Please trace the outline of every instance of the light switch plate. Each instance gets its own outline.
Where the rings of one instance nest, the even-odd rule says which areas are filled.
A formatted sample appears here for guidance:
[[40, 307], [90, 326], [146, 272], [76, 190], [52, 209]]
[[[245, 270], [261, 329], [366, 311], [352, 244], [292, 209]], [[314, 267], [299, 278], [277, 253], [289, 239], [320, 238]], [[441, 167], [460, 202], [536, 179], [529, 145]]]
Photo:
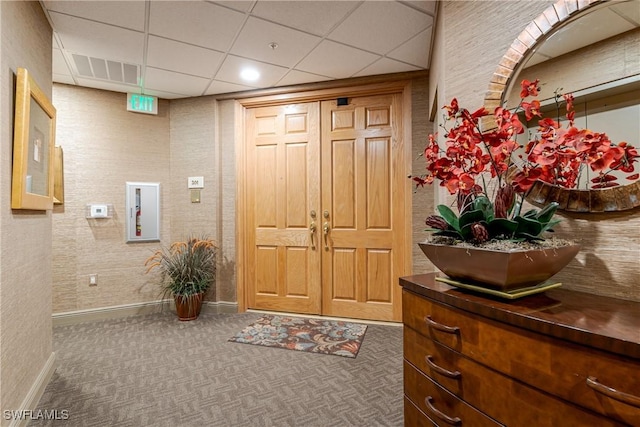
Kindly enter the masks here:
[[198, 177], [188, 177], [188, 188], [191, 189], [200, 189], [204, 188], [204, 179], [203, 175]]

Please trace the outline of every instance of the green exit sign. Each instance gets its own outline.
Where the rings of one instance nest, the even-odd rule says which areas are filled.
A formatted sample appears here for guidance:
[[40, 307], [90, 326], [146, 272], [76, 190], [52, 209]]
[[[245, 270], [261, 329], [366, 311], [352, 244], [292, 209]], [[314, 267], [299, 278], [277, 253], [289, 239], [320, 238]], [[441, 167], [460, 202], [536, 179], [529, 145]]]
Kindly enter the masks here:
[[127, 93], [127, 110], [134, 112], [157, 115], [158, 101], [158, 97], [146, 95]]

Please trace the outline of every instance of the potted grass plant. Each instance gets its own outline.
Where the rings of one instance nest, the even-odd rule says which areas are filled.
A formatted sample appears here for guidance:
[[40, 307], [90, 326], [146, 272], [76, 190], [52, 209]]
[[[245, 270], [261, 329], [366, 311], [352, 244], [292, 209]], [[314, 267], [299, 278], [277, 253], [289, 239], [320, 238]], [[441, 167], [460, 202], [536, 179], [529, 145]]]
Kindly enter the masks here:
[[169, 247], [162, 247], [146, 260], [147, 273], [156, 270], [160, 273], [161, 294], [163, 299], [173, 296], [175, 302], [177, 315], [181, 321], [194, 320], [199, 316], [201, 309], [204, 295], [210, 287], [214, 284], [216, 276], [217, 246], [214, 241], [205, 237], [196, 237], [192, 236], [184, 241], [173, 242]]

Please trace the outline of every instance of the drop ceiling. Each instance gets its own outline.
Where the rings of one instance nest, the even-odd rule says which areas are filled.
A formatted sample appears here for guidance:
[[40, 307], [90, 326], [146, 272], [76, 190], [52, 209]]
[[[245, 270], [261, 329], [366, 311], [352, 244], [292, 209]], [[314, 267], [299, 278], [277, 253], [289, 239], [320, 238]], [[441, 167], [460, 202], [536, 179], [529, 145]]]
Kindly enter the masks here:
[[[169, 99], [226, 93], [348, 78], [428, 69], [432, 35], [436, 11], [436, 1], [276, 1], [266, 0], [244, 1], [175, 1], [153, 0], [117, 1], [42, 1], [43, 8], [54, 30], [53, 51], [53, 82], [123, 92], [143, 93]], [[239, 74], [246, 68], [256, 69], [261, 75], [256, 81], [244, 81]]]

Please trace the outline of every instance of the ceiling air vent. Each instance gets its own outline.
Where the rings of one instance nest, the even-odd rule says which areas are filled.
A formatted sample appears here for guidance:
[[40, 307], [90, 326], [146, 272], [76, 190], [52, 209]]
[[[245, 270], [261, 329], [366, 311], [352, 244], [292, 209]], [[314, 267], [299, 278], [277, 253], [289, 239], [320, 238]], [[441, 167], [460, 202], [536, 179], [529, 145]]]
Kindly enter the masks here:
[[76, 69], [79, 76], [93, 78], [134, 85], [138, 85], [139, 66], [110, 60], [84, 56], [86, 55], [72, 54]]

